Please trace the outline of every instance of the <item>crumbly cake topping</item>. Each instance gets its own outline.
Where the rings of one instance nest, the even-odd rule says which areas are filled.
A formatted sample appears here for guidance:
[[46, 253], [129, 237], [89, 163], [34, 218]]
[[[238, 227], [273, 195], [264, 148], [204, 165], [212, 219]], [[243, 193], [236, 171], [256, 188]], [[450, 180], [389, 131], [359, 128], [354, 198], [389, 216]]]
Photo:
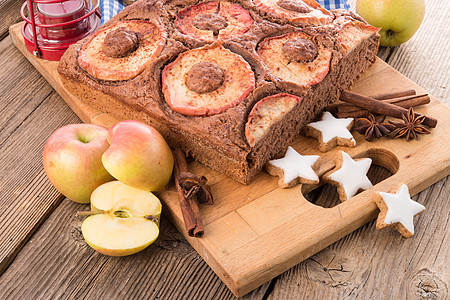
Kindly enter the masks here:
[[291, 39], [284, 43], [282, 47], [282, 51], [285, 57], [290, 61], [302, 62], [304, 63], [313, 61], [316, 57], [318, 53], [317, 45], [310, 39], [305, 39], [301, 37], [296, 37]]
[[135, 50], [139, 45], [139, 41], [136, 33], [130, 30], [125, 27], [120, 27], [107, 33], [103, 41], [102, 50], [104, 54], [110, 57], [117, 58], [124, 57], [128, 55]]
[[218, 65], [214, 63], [205, 61], [194, 64], [188, 72], [186, 78], [186, 86], [191, 90], [195, 92], [200, 94], [209, 93], [213, 91], [218, 89], [223, 84], [224, 78], [224, 73]]

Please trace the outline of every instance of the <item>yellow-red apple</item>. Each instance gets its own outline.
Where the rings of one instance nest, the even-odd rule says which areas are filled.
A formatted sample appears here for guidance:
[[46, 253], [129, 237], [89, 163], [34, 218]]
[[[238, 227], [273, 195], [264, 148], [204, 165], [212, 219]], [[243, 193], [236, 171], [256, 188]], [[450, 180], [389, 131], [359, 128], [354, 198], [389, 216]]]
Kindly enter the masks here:
[[357, 0], [356, 7], [356, 11], [361, 16], [370, 24], [376, 27], [381, 27], [380, 34], [381, 36], [380, 45], [383, 46], [391, 47], [399, 45], [405, 42], [411, 38], [417, 30], [422, 22], [425, 12], [425, 4], [424, 0]]
[[117, 123], [109, 131], [107, 137], [110, 147], [103, 153], [102, 160], [104, 166], [109, 173], [117, 179], [130, 186], [147, 191], [155, 191], [164, 189], [171, 176], [174, 162], [172, 152], [161, 134], [154, 128], [142, 122], [132, 120], [128, 120]]
[[102, 126], [91, 124], [71, 124], [60, 128], [51, 135], [46, 143], [43, 152], [43, 164], [45, 172], [52, 183], [64, 196], [76, 202], [83, 203], [89, 203], [92, 191], [103, 183], [110, 181], [114, 179], [106, 170], [103, 165], [101, 159], [104, 152], [109, 146], [106, 138], [108, 130]]

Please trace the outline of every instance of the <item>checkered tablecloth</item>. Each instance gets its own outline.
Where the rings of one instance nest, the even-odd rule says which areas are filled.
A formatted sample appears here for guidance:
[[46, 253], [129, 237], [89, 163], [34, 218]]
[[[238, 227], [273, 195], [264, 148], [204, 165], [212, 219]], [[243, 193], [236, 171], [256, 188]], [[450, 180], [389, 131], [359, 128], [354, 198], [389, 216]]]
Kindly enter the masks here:
[[[100, 8], [102, 16], [101, 25], [107, 21], [124, 8], [125, 6], [122, 0], [100, 0]], [[327, 9], [334, 9], [343, 8], [348, 10], [349, 6], [345, 0], [317, 0], [319, 4], [323, 7]]]

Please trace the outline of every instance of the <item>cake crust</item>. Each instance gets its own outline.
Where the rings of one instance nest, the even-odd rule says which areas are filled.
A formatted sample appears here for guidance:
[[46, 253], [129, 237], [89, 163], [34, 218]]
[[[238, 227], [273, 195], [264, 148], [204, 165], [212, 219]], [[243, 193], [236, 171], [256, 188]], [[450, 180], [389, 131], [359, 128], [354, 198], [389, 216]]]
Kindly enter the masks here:
[[[89, 37], [69, 47], [58, 65], [58, 71], [66, 87], [86, 103], [120, 120], [136, 119], [154, 126], [166, 139], [171, 147], [180, 148], [197, 160], [212, 168], [221, 172], [246, 185], [260, 172], [268, 160], [280, 157], [305, 125], [314, 119], [323, 108], [337, 100], [341, 89], [346, 88], [375, 60], [379, 37], [378, 33], [372, 30], [364, 31], [367, 25], [356, 16], [340, 11], [328, 12], [333, 19], [327, 25], [305, 24], [299, 25], [294, 22], [276, 22], [266, 15], [250, 0], [234, 1], [221, 1], [221, 7], [235, 5], [246, 11], [253, 21], [245, 32], [241, 31], [215, 43], [207, 42], [188, 31], [182, 32], [174, 22], [179, 12], [204, 3], [197, 0], [141, 0], [123, 10], [103, 26], [103, 30], [120, 22], [143, 19], [166, 32], [162, 49], [145, 66], [141, 72], [129, 79], [117, 80], [106, 80], [89, 71], [79, 63], [80, 50], [88, 43]], [[215, 49], [219, 48], [246, 64], [246, 76], [234, 75], [243, 86], [242, 93], [229, 99], [222, 99], [206, 105], [212, 113], [193, 114], [188, 111], [176, 109], [171, 98], [171, 92], [185, 84], [185, 78], [179, 77], [176, 86], [168, 87], [164, 72], [184, 55], [203, 49]], [[301, 83], [281, 77], [260, 56], [258, 50], [263, 40], [275, 40], [281, 36], [293, 35], [311, 37], [321, 54], [326, 53], [326, 65], [312, 66], [326, 70], [317, 76], [302, 76], [302, 70], [298, 75], [306, 80]], [[246, 124], [252, 123], [256, 113], [250, 113], [265, 105], [258, 103], [263, 99], [278, 94], [285, 94], [292, 99], [302, 100], [285, 102], [287, 108], [277, 117], [269, 120], [263, 131], [253, 131], [257, 136], [256, 140], [246, 136]], [[363, 28], [363, 33], [350, 48], [346, 39], [339, 38], [339, 33], [343, 36], [360, 33], [352, 27]], [[212, 62], [220, 66], [220, 54], [215, 54], [216, 60]], [[233, 72], [239, 67], [229, 64]], [[281, 53], [277, 59], [281, 60], [286, 57]], [[226, 73], [222, 84], [227, 84]], [[295, 62], [300, 65], [312, 62]], [[210, 91], [206, 88], [206, 94], [219, 90]], [[198, 90], [198, 95], [202, 95], [202, 90]], [[219, 32], [232, 26], [228, 25]]]

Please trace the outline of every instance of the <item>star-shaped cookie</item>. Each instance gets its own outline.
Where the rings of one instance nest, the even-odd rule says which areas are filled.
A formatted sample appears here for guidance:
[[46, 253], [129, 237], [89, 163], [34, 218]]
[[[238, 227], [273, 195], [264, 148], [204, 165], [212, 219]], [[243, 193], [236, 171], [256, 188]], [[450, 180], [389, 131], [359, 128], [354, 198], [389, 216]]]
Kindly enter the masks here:
[[345, 151], [340, 151], [335, 162], [336, 166], [335, 169], [325, 174], [323, 177], [326, 181], [333, 185], [337, 186], [337, 190], [341, 202], [345, 201], [353, 197], [360, 189], [364, 190], [373, 186], [367, 176], [367, 173], [371, 165], [372, 161], [370, 158], [366, 158], [354, 160]]
[[319, 143], [319, 151], [326, 152], [338, 145], [342, 146], [355, 147], [356, 143], [350, 131], [352, 129], [354, 122], [354, 118], [345, 118], [341, 119], [335, 118], [330, 112], [324, 111], [321, 121], [313, 122], [309, 124], [304, 127], [304, 131], [305, 135], [318, 139]]
[[382, 192], [373, 195], [373, 200], [380, 209], [380, 213], [377, 220], [376, 228], [379, 229], [387, 227], [393, 227], [398, 231], [406, 238], [411, 237], [414, 233], [413, 217], [418, 214], [419, 214], [425, 210], [424, 206], [416, 202], [411, 199], [407, 185], [403, 184], [395, 194]]
[[279, 176], [279, 187], [284, 188], [291, 187], [301, 183], [304, 184], [312, 184], [319, 183], [319, 179], [313, 168], [319, 157], [316, 155], [301, 155], [291, 147], [288, 148], [284, 157], [279, 159], [271, 160], [265, 165], [265, 167], [268, 173], [274, 176]]

